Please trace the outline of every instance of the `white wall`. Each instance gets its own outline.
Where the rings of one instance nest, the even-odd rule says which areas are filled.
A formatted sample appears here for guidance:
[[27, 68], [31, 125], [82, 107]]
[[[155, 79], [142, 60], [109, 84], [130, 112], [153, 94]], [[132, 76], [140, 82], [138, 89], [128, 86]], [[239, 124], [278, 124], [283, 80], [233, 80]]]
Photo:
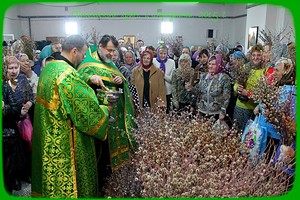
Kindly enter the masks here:
[[267, 5], [259, 5], [261, 6], [257, 6], [247, 9], [247, 20], [246, 24], [245, 41], [245, 49], [247, 49], [248, 45], [248, 41], [249, 27], [257, 26], [259, 27], [259, 31], [263, 26], [264, 29], [266, 22], [266, 17], [267, 9]]
[[[273, 34], [277, 34], [282, 30], [285, 28], [285, 34], [281, 34], [283, 35], [287, 35], [287, 33], [295, 30], [293, 17], [291, 15], [289, 11], [285, 8], [280, 6], [264, 5], [260, 5], [251, 8], [247, 10], [247, 21], [246, 26], [245, 43], [246, 47], [248, 44], [247, 40], [249, 27], [254, 26], [259, 26], [259, 30], [270, 30]], [[295, 38], [293, 33], [291, 38], [290, 36], [290, 41], [295, 41]], [[284, 42], [288, 42], [288, 37], [281, 41]], [[257, 41], [261, 43], [261, 40], [260, 39]]]
[[22, 34], [22, 29], [20, 29], [21, 24], [21, 20], [17, 17], [17, 15], [19, 12], [19, 7], [13, 6], [15, 7], [12, 7], [6, 11], [4, 21], [3, 34], [14, 34], [15, 38], [17, 37], [18, 39]]
[[[188, 3], [98, 3], [77, 7], [71, 7], [79, 3], [67, 4], [60, 4], [36, 3], [36, 4], [17, 6], [9, 10], [8, 14], [13, 12], [15, 19], [17, 15], [24, 16], [51, 16], [51, 18], [31, 18], [31, 32], [34, 40], [43, 40], [47, 37], [51, 37], [56, 36], [61, 37], [65, 37], [65, 21], [70, 20], [76, 20], [78, 23], [80, 34], [84, 34], [91, 31], [93, 27], [102, 34], [113, 34], [118, 38], [124, 35], [135, 35], [137, 39], [143, 39], [146, 44], [151, 44], [155, 46], [161, 37], [160, 30], [160, 24], [163, 20], [167, 21], [171, 19], [163, 19], [162, 13], [167, 13], [171, 15], [182, 15], [184, 14], [196, 16], [203, 15], [204, 12], [211, 12], [212, 15], [216, 14], [219, 16], [233, 17], [247, 14], [247, 16], [231, 19], [221, 18], [217, 19], [189, 18], [173, 18], [174, 28], [173, 36], [182, 35], [185, 46], [198, 45], [206, 45], [208, 40], [207, 35], [207, 29], [214, 29], [217, 41], [228, 39], [229, 44], [233, 46], [238, 42], [247, 46], [248, 28], [252, 26], [258, 26], [261, 28], [271, 27], [277, 29], [280, 23], [290, 23], [293, 21], [287, 10], [278, 8], [274, 6], [264, 5], [257, 6], [246, 10], [246, 4], [231, 4], [219, 3], [220, 4]], [[117, 17], [109, 18], [80, 18], [76, 17], [68, 18], [54, 18], [60, 16], [74, 15], [85, 12], [92, 13], [113, 13], [120, 16], [126, 12], [130, 15], [138, 14], [140, 15], [157, 14], [161, 17], [153, 18], [121, 18]], [[4, 33], [15, 33], [16, 37], [26, 34], [29, 35], [29, 24], [27, 19], [13, 20], [5, 19]]]
[[278, 15], [277, 17], [279, 22], [278, 25], [275, 30], [285, 30], [283, 35], [286, 36], [286, 37], [282, 39], [282, 43], [291, 42], [287, 40], [290, 40], [295, 41], [295, 34], [294, 30], [295, 30], [293, 17], [291, 17], [291, 14], [289, 10], [283, 7], [279, 7], [277, 12], [280, 13], [280, 19]]

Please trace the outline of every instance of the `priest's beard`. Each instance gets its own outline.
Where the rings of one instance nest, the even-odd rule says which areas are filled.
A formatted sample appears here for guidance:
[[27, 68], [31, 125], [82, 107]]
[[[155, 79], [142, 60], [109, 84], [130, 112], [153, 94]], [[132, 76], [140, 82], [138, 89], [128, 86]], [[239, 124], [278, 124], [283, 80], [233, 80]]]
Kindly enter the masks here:
[[106, 57], [106, 56], [101, 53], [99, 53], [100, 58], [103, 62], [108, 63], [109, 63], [113, 60]]

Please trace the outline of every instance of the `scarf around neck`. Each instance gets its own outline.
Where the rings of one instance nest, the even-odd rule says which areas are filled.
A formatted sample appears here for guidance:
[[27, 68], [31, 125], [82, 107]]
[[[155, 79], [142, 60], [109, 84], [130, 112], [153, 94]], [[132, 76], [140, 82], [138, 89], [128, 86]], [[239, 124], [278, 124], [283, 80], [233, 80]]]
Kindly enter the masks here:
[[161, 60], [158, 56], [156, 59], [160, 64], [160, 68], [165, 74], [165, 63], [167, 62], [168, 58], [167, 56], [164, 60]]

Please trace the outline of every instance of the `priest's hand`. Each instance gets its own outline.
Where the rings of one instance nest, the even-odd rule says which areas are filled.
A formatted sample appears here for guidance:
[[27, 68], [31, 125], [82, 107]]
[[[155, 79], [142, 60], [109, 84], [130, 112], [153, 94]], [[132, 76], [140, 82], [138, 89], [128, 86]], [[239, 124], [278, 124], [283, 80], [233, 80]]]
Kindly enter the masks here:
[[105, 87], [105, 86], [100, 76], [96, 75], [92, 75], [90, 79], [91, 83], [97, 85], [98, 86]]
[[114, 82], [115, 83], [119, 85], [123, 83], [123, 81], [121, 77], [119, 76], [115, 76], [113, 80]]

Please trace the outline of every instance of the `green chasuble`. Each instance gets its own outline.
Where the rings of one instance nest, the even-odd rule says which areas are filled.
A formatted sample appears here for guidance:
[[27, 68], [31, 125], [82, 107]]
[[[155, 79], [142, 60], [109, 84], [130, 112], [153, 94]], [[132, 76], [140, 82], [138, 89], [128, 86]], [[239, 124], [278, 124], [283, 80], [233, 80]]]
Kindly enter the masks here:
[[[87, 56], [78, 68], [78, 72], [82, 75], [83, 80], [90, 84], [91, 84], [90, 79], [91, 75], [98, 75], [102, 78], [103, 82], [107, 88], [116, 90], [120, 87], [122, 88], [124, 93], [120, 97], [118, 101], [114, 106], [112, 110], [112, 116], [116, 119], [115, 122], [110, 122], [107, 130], [110, 159], [111, 167], [113, 171], [123, 166], [128, 163], [130, 159], [130, 154], [136, 149], [136, 144], [132, 136], [132, 131], [136, 126], [135, 121], [134, 123], [135, 112], [132, 101], [131, 95], [129, 90], [127, 81], [118, 69], [112, 62], [108, 63], [102, 63], [98, 56], [97, 51], [93, 52], [95, 53], [89, 54], [87, 52]], [[120, 76], [123, 80], [123, 85], [118, 85], [113, 82], [114, 76]]]
[[34, 123], [34, 129], [32, 145], [32, 196], [36, 197], [67, 198], [90, 197], [96, 197], [98, 192], [97, 171], [97, 163], [94, 142], [94, 138], [105, 140], [107, 136], [105, 130], [108, 123], [109, 114], [107, 106], [100, 106], [94, 91], [83, 81], [77, 71], [63, 60], [57, 60], [49, 63], [43, 70], [39, 79], [35, 108]]

